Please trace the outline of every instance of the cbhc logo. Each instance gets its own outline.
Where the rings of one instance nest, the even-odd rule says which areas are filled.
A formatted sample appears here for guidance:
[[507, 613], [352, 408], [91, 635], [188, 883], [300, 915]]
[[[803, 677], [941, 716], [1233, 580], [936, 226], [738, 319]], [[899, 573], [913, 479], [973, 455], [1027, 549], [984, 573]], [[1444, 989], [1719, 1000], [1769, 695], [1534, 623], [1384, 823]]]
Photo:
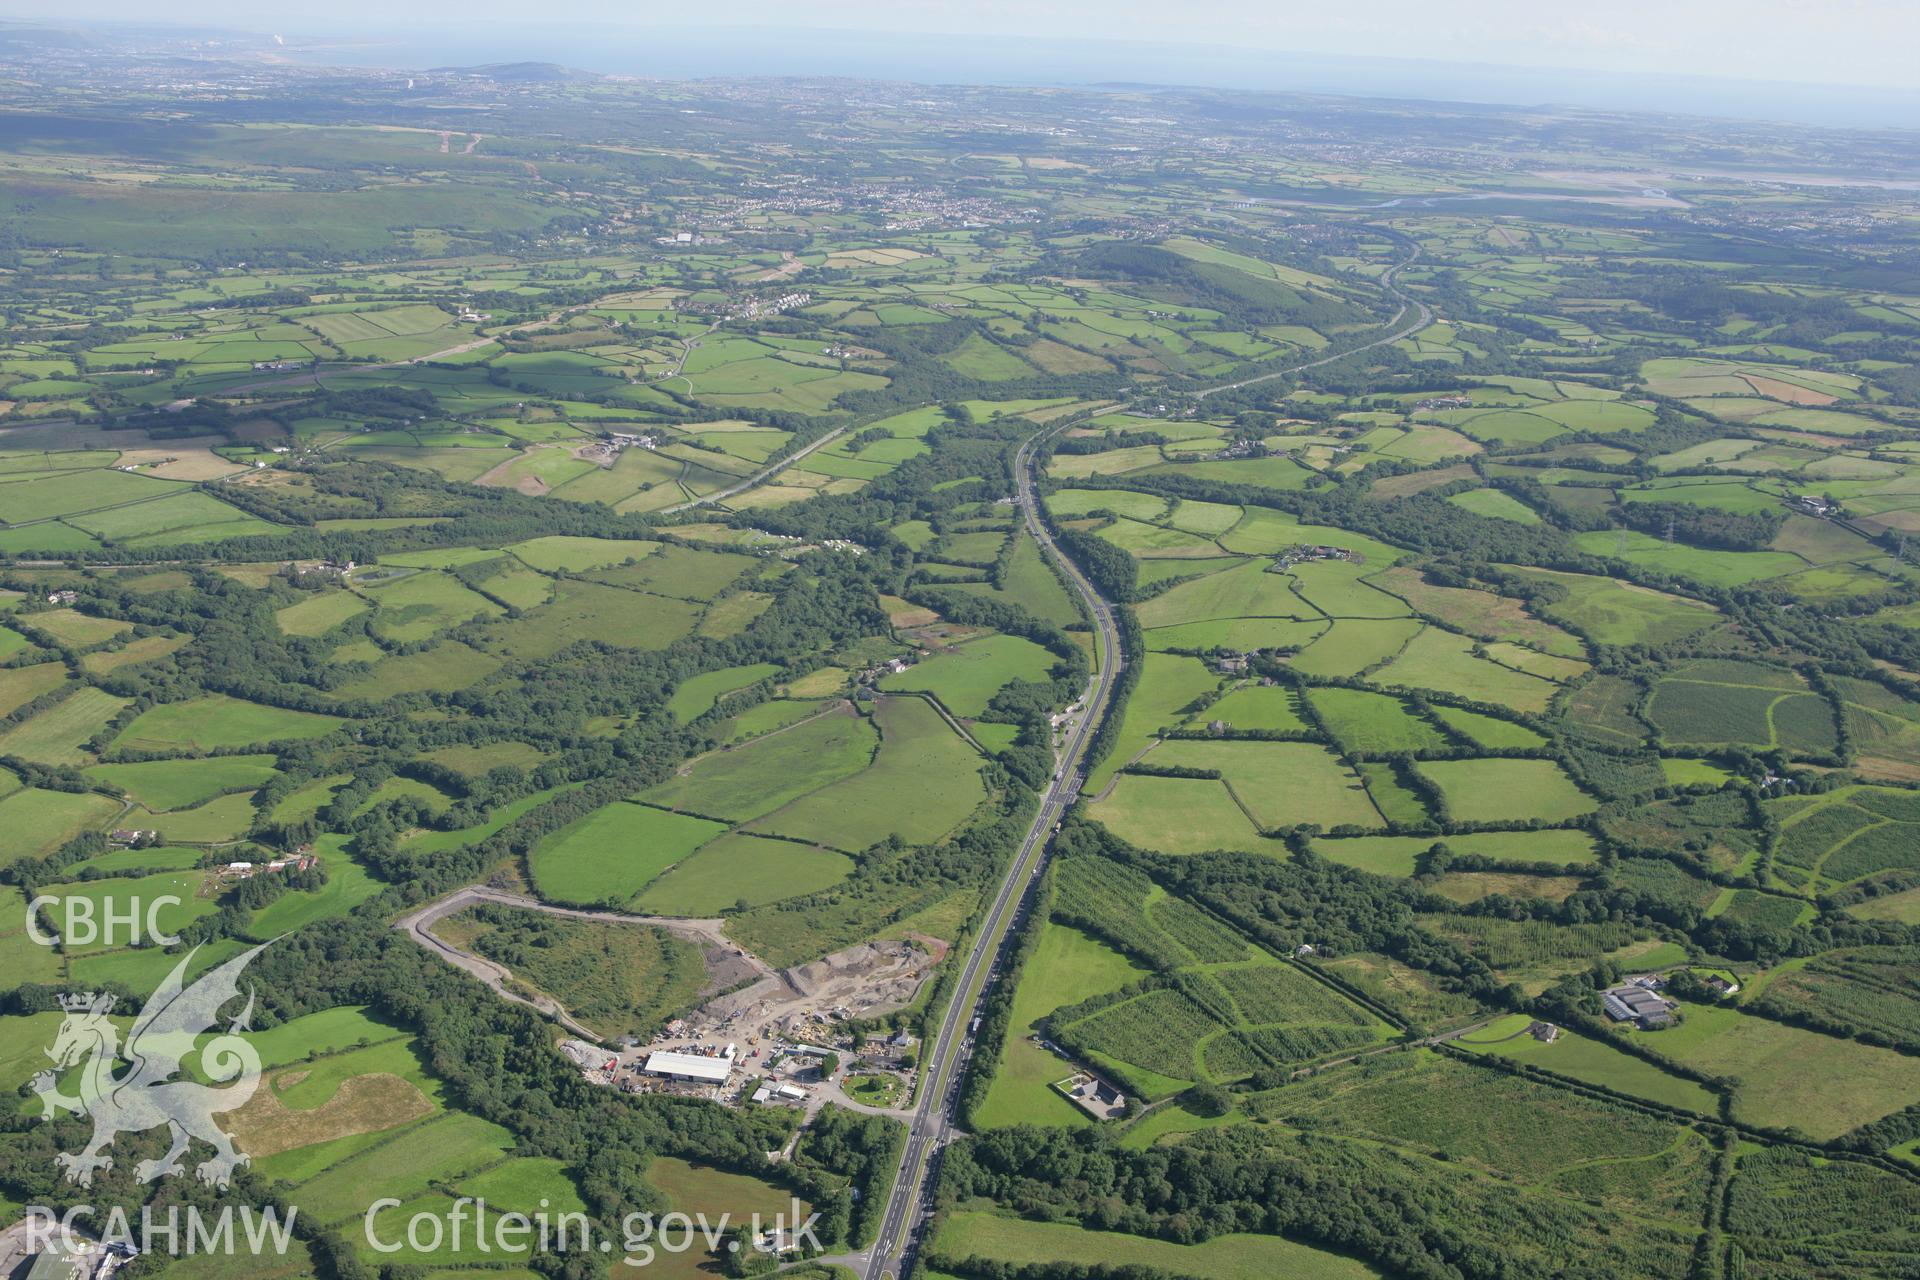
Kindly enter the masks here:
[[[175, 945], [180, 936], [166, 933], [159, 924], [160, 913], [165, 907], [181, 905], [179, 896], [166, 895], [146, 900], [131, 898], [120, 907], [112, 898], [97, 903], [93, 898], [44, 895], [34, 898], [27, 906], [27, 933], [37, 944], [51, 947], [63, 940], [74, 946]], [[64, 932], [58, 935], [48, 935], [40, 929], [39, 910], [43, 905], [51, 908], [54, 919], [64, 919]]]

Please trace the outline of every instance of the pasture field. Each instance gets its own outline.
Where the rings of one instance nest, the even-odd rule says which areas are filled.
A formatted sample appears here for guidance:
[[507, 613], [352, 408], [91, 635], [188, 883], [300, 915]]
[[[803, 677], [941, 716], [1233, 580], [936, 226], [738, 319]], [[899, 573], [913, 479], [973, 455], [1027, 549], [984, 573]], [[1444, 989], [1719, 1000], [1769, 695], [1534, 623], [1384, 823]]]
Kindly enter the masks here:
[[1028, 976], [1017, 985], [1008, 1031], [992, 1086], [975, 1112], [973, 1122], [985, 1129], [1025, 1123], [1080, 1127], [1093, 1123], [1088, 1114], [1050, 1086], [1070, 1073], [1069, 1064], [1032, 1040], [1042, 1019], [1060, 1008], [1120, 989], [1144, 976], [1147, 971], [1097, 938], [1071, 926], [1049, 920], [1027, 962]]
[[136, 805], [123, 816], [136, 829], [154, 830], [168, 843], [189, 844], [215, 844], [233, 841], [241, 836], [252, 826], [254, 818], [253, 797], [251, 791], [220, 796], [195, 807], [157, 813]]
[[1483, 517], [1505, 520], [1526, 525], [1538, 525], [1541, 518], [1533, 509], [1504, 491], [1493, 489], [1475, 489], [1454, 495], [1448, 499], [1453, 504]]
[[1545, 1043], [1525, 1033], [1533, 1020], [1530, 1015], [1514, 1013], [1452, 1042], [1472, 1053], [1496, 1055], [1585, 1083], [1711, 1117], [1718, 1114], [1718, 1096], [1695, 1082], [1664, 1071], [1605, 1042], [1563, 1028], [1553, 1043]]
[[[447, 640], [422, 651], [390, 657], [379, 657], [377, 647], [372, 655], [370, 669], [339, 684], [335, 691], [340, 697], [377, 701], [407, 693], [450, 692], [468, 687], [486, 678], [501, 667], [501, 660], [456, 641]], [[342, 658], [344, 650], [335, 650], [335, 660]]]
[[0, 754], [13, 755], [38, 763], [58, 765], [83, 765], [94, 759], [86, 746], [105, 730], [128, 703], [90, 685], [74, 688], [70, 695], [0, 734]]
[[0, 669], [0, 714], [11, 715], [25, 705], [64, 685], [70, 676], [63, 663], [50, 661]]
[[1314, 743], [1178, 739], [1165, 742], [1147, 755], [1142, 765], [1217, 771], [1237, 801], [1266, 830], [1314, 822], [1326, 828], [1345, 825], [1377, 826], [1380, 820], [1357, 777], [1330, 751]]
[[1434, 726], [1410, 713], [1400, 700], [1362, 690], [1329, 687], [1312, 690], [1308, 698], [1320, 722], [1344, 750], [1376, 755], [1399, 751], [1411, 752], [1445, 746], [1446, 740]]
[[169, 656], [188, 643], [188, 637], [153, 635], [136, 638], [114, 647], [94, 650], [83, 655], [80, 660], [81, 669], [89, 675], [97, 677], [107, 676], [125, 666], [158, 661]]
[[1430, 626], [1413, 637], [1385, 666], [1371, 674], [1378, 684], [1444, 693], [1536, 714], [1545, 711], [1558, 685], [1553, 679], [1507, 668], [1475, 654], [1474, 640]]
[[642, 559], [661, 549], [661, 543], [643, 539], [613, 539], [560, 535], [550, 535], [512, 544], [504, 549], [534, 569], [549, 573], [562, 571], [580, 573]]
[[[749, 1219], [757, 1212], [769, 1221], [783, 1213], [791, 1215], [791, 1194], [763, 1180], [672, 1157], [660, 1157], [645, 1169], [645, 1180], [665, 1196], [672, 1209], [690, 1215], [705, 1214], [715, 1219], [728, 1213], [736, 1220]], [[811, 1204], [802, 1198], [802, 1215], [812, 1210]]]
[[1110, 793], [1088, 806], [1088, 815], [1129, 843], [1167, 853], [1195, 853], [1225, 848], [1283, 855], [1286, 847], [1278, 840], [1264, 836], [1222, 781], [1128, 775], [1117, 778]]
[[1416, 611], [1452, 629], [1484, 639], [1523, 644], [1560, 657], [1581, 657], [1586, 650], [1578, 638], [1530, 613], [1523, 601], [1484, 590], [1436, 584], [1411, 567], [1395, 566], [1369, 575], [1368, 582], [1407, 601]]
[[1070, 1258], [1111, 1266], [1144, 1265], [1178, 1275], [1203, 1275], [1224, 1280], [1263, 1280], [1275, 1276], [1296, 1277], [1300, 1280], [1361, 1280], [1381, 1273], [1357, 1260], [1270, 1235], [1223, 1235], [1201, 1244], [1185, 1245], [1113, 1232], [1091, 1230], [1071, 1223], [1026, 1221], [996, 1213], [967, 1210], [949, 1213], [933, 1245], [939, 1253], [959, 1259], [975, 1258], [1017, 1266]]
[[452, 769], [468, 778], [483, 777], [494, 768], [515, 767], [532, 770], [545, 758], [545, 753], [525, 742], [501, 741], [479, 746], [462, 745], [443, 748], [427, 753], [424, 758]]
[[[121, 919], [136, 911], [144, 919], [151, 908], [156, 926], [169, 935], [216, 909], [214, 901], [199, 894], [207, 873], [191, 871], [176, 873], [161, 873], [132, 880], [110, 879], [47, 887], [42, 892], [54, 901], [43, 909], [50, 928], [65, 939], [72, 938], [71, 921], [84, 918], [90, 910], [93, 921], [104, 921], [110, 911]], [[100, 936], [89, 943], [74, 939], [63, 944], [67, 954], [78, 955], [118, 949]]]
[[619, 906], [628, 902], [660, 874], [727, 829], [723, 823], [621, 800], [603, 807], [547, 836], [527, 857], [534, 884], [543, 897], [559, 902]]
[[274, 757], [267, 755], [225, 756], [202, 760], [163, 760], [138, 763], [97, 765], [86, 771], [88, 776], [115, 788], [155, 811], [195, 807], [227, 792], [256, 789], [276, 775]]
[[1521, 576], [1554, 583], [1567, 591], [1567, 598], [1545, 607], [1546, 616], [1565, 624], [1598, 643], [1619, 645], [1661, 643], [1677, 640], [1711, 625], [1718, 615], [1709, 605], [1615, 580], [1535, 570], [1521, 570]]
[[14, 615], [17, 624], [48, 637], [59, 646], [81, 649], [104, 643], [132, 630], [131, 624], [116, 620], [96, 617], [67, 609], [56, 609], [37, 613]]
[[1456, 821], [1486, 823], [1533, 819], [1548, 823], [1563, 822], [1592, 811], [1597, 804], [1576, 786], [1555, 761], [1511, 759], [1484, 759], [1476, 760], [1422, 762], [1415, 767], [1439, 788]]
[[[814, 790], [753, 821], [753, 829], [856, 853], [892, 836], [914, 845], [934, 842], [962, 823], [986, 797], [980, 774], [986, 762], [925, 701], [907, 696], [877, 700], [873, 717], [879, 736], [879, 748], [868, 766], [853, 775]], [[911, 807], [899, 804], [901, 795], [914, 796]]]
[[1293, 661], [1294, 668], [1307, 675], [1325, 678], [1355, 677], [1393, 658], [1427, 629], [1425, 624], [1414, 618], [1396, 618], [1383, 620], [1337, 619]]
[[1432, 714], [1447, 728], [1479, 747], [1490, 750], [1539, 748], [1546, 745], [1548, 739], [1534, 730], [1514, 722], [1458, 708], [1436, 705], [1431, 708]]
[[1300, 712], [1300, 700], [1292, 691], [1276, 686], [1263, 686], [1255, 684], [1232, 688], [1193, 717], [1188, 723], [1197, 726], [1219, 720], [1234, 728], [1244, 730], [1281, 730], [1304, 731], [1308, 728]]
[[971, 718], [984, 713], [995, 694], [1014, 681], [1035, 682], [1045, 680], [1055, 658], [1038, 644], [1017, 636], [990, 635], [945, 650], [904, 672], [882, 678], [881, 687], [891, 691], [930, 693], [956, 715]]
[[752, 907], [825, 890], [849, 878], [855, 866], [852, 860], [841, 853], [807, 844], [744, 833], [730, 833], [709, 842], [653, 880], [633, 901], [633, 909], [646, 914], [710, 917], [742, 906]]
[[1657, 1051], [1687, 1065], [1740, 1080], [1732, 1095], [1734, 1118], [1758, 1125], [1796, 1129], [1817, 1141], [1828, 1140], [1898, 1109], [1920, 1089], [1920, 1071], [1913, 1059], [1893, 1051], [1785, 1025], [1728, 1008], [1683, 1005], [1679, 1025], [1651, 1040]]
[[764, 815], [812, 791], [859, 772], [874, 758], [879, 739], [869, 720], [848, 712], [818, 717], [734, 749], [704, 756], [677, 776], [638, 797], [648, 803], [732, 821], [745, 821]]
[[677, 686], [667, 706], [668, 712], [684, 722], [703, 714], [725, 695], [740, 690], [777, 673], [781, 669], [770, 662], [725, 668], [693, 677]]
[[376, 610], [370, 625], [375, 636], [394, 644], [420, 643], [475, 617], [501, 614], [503, 608], [444, 573], [424, 569], [398, 578], [389, 584], [377, 585], [362, 579], [354, 588], [373, 602]]
[[1150, 654], [1143, 659], [1140, 681], [1128, 701], [1113, 745], [1104, 758], [1093, 762], [1088, 772], [1087, 786], [1096, 793], [1116, 772], [1156, 740], [1159, 730], [1178, 724], [1181, 710], [1218, 688], [1220, 681], [1200, 660], [1182, 656]]
[[92, 793], [75, 793], [28, 788], [15, 790], [0, 799], [0, 865], [46, 854], [85, 831], [96, 830], [115, 815], [118, 806], [108, 797]]
[[338, 728], [342, 721], [336, 717], [249, 702], [219, 694], [181, 702], [156, 705], [140, 715], [115, 738], [111, 749], [149, 751], [190, 750], [205, 751], [322, 737]]

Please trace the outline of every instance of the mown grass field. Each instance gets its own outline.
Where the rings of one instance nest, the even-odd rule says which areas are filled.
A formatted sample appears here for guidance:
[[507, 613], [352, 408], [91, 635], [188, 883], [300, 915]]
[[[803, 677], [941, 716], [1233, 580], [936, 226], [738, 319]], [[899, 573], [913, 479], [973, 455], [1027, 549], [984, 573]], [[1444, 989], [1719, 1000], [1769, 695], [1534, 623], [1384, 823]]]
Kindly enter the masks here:
[[1107, 1266], [1144, 1265], [1178, 1275], [1201, 1275], [1222, 1280], [1266, 1280], [1278, 1276], [1310, 1280], [1358, 1280], [1380, 1274], [1365, 1263], [1275, 1236], [1227, 1235], [1193, 1246], [1117, 1233], [1089, 1230], [1072, 1224], [1032, 1222], [988, 1212], [965, 1210], [949, 1214], [935, 1243], [936, 1249], [957, 1258], [978, 1258], [1021, 1266], [1066, 1258]]
[[1035, 643], [1017, 636], [990, 635], [942, 652], [904, 672], [884, 677], [880, 686], [890, 691], [931, 693], [958, 717], [980, 716], [998, 690], [1015, 681], [1043, 681], [1054, 661], [1053, 655]]
[[869, 763], [878, 747], [878, 736], [867, 719], [847, 712], [815, 718], [783, 732], [773, 733], [744, 746], [701, 757], [678, 776], [646, 792], [641, 799], [653, 804], [734, 821], [754, 819], [825, 785], [858, 772]]
[[838, 852], [803, 843], [738, 832], [721, 835], [663, 873], [633, 899], [633, 909], [648, 914], [708, 917], [745, 905], [751, 907], [824, 890], [845, 880], [854, 870], [854, 860]]
[[[754, 821], [752, 828], [855, 853], [894, 835], [912, 845], [935, 841], [960, 824], [986, 797], [980, 774], [986, 762], [923, 699], [896, 696], [876, 701], [873, 717], [881, 741], [867, 768], [802, 796]], [[901, 805], [900, 798], [910, 793], [914, 798], [912, 805]]]
[[563, 903], [624, 905], [663, 872], [727, 829], [722, 823], [625, 801], [609, 804], [551, 834], [532, 851], [528, 859], [534, 883], [543, 897]]
[[319, 737], [333, 731], [343, 722], [335, 717], [254, 703], [215, 694], [182, 702], [157, 705], [142, 713], [113, 741], [116, 748], [147, 751], [188, 750], [205, 751]]
[[1605, 1042], [1563, 1029], [1550, 1045], [1524, 1033], [1534, 1019], [1529, 1015], [1514, 1013], [1452, 1043], [1471, 1052], [1496, 1055], [1603, 1088], [1709, 1116], [1718, 1114], [1718, 1096], [1695, 1082], [1664, 1071]]
[[1057, 1009], [1122, 987], [1144, 975], [1145, 970], [1098, 939], [1063, 923], [1047, 922], [1019, 981], [997, 1072], [984, 1102], [975, 1110], [974, 1121], [982, 1129], [1026, 1123], [1081, 1126], [1093, 1123], [1090, 1116], [1050, 1086], [1071, 1073], [1070, 1064], [1029, 1039], [1040, 1019]]
[[1690, 1066], [1739, 1079], [1733, 1098], [1734, 1117], [1758, 1125], [1798, 1130], [1817, 1141], [1828, 1140], [1907, 1105], [1920, 1091], [1920, 1062], [1892, 1050], [1828, 1036], [1741, 1013], [1733, 1008], [1685, 1005], [1679, 1026], [1648, 1037], [1648, 1046]]

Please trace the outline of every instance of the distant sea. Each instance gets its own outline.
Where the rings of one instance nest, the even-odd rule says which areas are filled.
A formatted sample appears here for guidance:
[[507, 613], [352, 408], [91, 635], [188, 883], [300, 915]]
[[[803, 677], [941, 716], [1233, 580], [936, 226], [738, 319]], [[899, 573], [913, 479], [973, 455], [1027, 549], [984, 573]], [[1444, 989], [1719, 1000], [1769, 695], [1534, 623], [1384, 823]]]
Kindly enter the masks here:
[[1920, 89], [1866, 88], [1261, 51], [1224, 46], [1103, 40], [1011, 39], [803, 29], [666, 27], [630, 25], [460, 23], [394, 27], [351, 37], [323, 31], [302, 32], [297, 20], [284, 29], [287, 55], [303, 63], [407, 69], [520, 61], [552, 62], [599, 73], [678, 79], [720, 76], [838, 76], [944, 84], [1191, 86], [1518, 106], [1561, 106], [1779, 121], [1826, 126], [1920, 128]]

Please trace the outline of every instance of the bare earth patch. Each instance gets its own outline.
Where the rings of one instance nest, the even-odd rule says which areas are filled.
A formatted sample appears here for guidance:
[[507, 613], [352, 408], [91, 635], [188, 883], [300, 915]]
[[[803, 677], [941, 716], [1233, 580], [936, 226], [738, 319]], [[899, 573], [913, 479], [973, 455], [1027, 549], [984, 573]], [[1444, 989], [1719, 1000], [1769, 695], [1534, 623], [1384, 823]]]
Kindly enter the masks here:
[[228, 1123], [237, 1145], [256, 1159], [326, 1141], [388, 1129], [432, 1114], [436, 1106], [412, 1083], [386, 1072], [348, 1078], [325, 1104], [309, 1110], [291, 1110], [277, 1096], [306, 1077], [307, 1071], [274, 1072], [267, 1089], [258, 1092], [242, 1107], [231, 1113]]

